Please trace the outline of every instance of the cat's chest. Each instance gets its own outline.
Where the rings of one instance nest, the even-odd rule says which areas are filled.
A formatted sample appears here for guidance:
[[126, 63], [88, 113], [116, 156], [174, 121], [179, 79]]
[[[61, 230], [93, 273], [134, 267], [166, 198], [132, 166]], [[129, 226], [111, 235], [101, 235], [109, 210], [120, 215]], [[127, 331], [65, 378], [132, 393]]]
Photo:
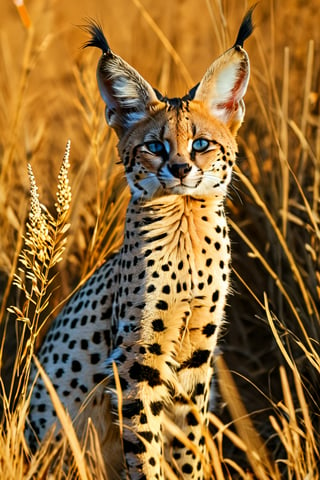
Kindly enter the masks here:
[[211, 296], [217, 282], [227, 281], [230, 251], [226, 222], [223, 210], [211, 205], [206, 201], [196, 200], [192, 202], [179, 199], [181, 204], [166, 205], [163, 209], [158, 208], [148, 212], [149, 216], [141, 220], [130, 223], [131, 227], [127, 235], [127, 248], [121, 265], [129, 264], [125, 259], [131, 251], [133, 271], [130, 280], [135, 277], [140, 287], [140, 294], [142, 290], [149, 302], [152, 296], [167, 293], [171, 303], [181, 298], [185, 301], [190, 301], [194, 298], [209, 295]]

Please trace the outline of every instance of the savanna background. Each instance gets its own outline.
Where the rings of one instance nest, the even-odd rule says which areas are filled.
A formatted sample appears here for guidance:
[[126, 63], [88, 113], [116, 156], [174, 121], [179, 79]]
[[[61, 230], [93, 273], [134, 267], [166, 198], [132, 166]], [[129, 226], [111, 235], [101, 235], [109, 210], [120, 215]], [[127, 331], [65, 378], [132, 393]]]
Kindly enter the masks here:
[[[52, 398], [65, 425], [65, 434], [60, 445], [45, 441], [37, 454], [31, 456], [23, 436], [28, 400], [27, 384], [31, 356], [37, 349], [46, 330], [68, 296], [120, 243], [128, 193], [116, 152], [116, 138], [105, 125], [104, 108], [96, 86], [95, 71], [99, 51], [81, 49], [88, 36], [79, 26], [90, 16], [101, 23], [112, 48], [142, 73], [151, 84], [170, 96], [181, 95], [197, 82], [211, 62], [234, 42], [242, 18], [250, 3], [242, 0], [110, 0], [28, 1], [19, 10], [11, 0], [1, 0], [0, 7], [0, 279], [1, 376], [0, 479], [45, 478], [105, 478], [93, 429], [89, 431], [85, 447], [80, 447], [73, 435], [72, 428], [53, 392]], [[255, 31], [245, 45], [250, 57], [252, 69], [250, 85], [246, 97], [246, 120], [239, 133], [239, 159], [227, 205], [233, 249], [232, 294], [229, 298], [226, 328], [220, 344], [222, 354], [217, 363], [218, 398], [206, 437], [212, 457], [212, 478], [319, 479], [320, 318], [320, 5], [318, 0], [261, 0], [254, 12]], [[73, 199], [62, 214], [56, 207], [56, 190], [68, 192], [65, 169], [58, 177], [67, 139], [71, 141], [69, 178]], [[49, 226], [44, 256], [37, 253], [39, 239], [33, 217], [29, 217], [31, 188], [34, 214], [41, 202], [46, 208], [41, 211]], [[57, 450], [68, 446], [72, 453], [72, 468], [65, 474]], [[32, 166], [31, 187], [27, 166]]]

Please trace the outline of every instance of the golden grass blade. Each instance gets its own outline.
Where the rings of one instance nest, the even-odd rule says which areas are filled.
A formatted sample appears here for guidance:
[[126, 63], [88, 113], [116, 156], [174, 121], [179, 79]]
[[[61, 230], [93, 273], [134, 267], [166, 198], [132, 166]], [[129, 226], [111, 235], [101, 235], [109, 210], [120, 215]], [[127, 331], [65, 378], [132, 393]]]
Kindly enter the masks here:
[[[299, 374], [296, 368], [293, 370], [294, 380], [295, 386], [299, 402], [300, 407], [302, 412], [305, 424], [305, 434], [307, 438], [307, 443], [311, 445], [314, 453], [314, 458], [319, 458], [320, 456], [319, 450], [316, 441], [314, 433], [314, 428], [312, 424], [312, 421], [310, 417], [309, 408], [307, 404], [303, 390], [303, 385]], [[320, 364], [319, 366], [319, 372], [320, 370]]]
[[83, 452], [78, 439], [71, 420], [63, 406], [48, 376], [40, 364], [36, 357], [34, 357], [34, 361], [36, 366], [39, 371], [41, 377], [50, 396], [51, 400], [63, 429], [64, 433], [68, 440], [69, 445], [74, 457], [79, 476], [81, 480], [90, 480]]
[[[5, 313], [10, 292], [14, 279], [14, 275], [17, 269], [18, 262], [20, 253], [23, 243], [23, 237], [22, 233], [24, 229], [23, 223], [21, 223], [20, 228], [18, 232], [16, 245], [15, 252], [6, 286], [1, 300], [0, 313], [0, 326], [5, 319]], [[3, 346], [0, 350], [0, 365], [1, 363], [1, 355], [3, 350]], [[5, 334], [2, 339], [2, 343], [4, 340]]]
[[163, 45], [165, 49], [169, 52], [173, 60], [179, 69], [186, 83], [189, 88], [194, 84], [194, 82], [184, 63], [182, 61], [176, 50], [162, 31], [158, 26], [146, 9], [139, 0], [131, 0], [135, 5], [142, 15], [145, 20], [157, 36]]
[[244, 441], [235, 433], [231, 430], [229, 429], [229, 425], [224, 424], [217, 416], [211, 413], [209, 413], [209, 421], [215, 426], [218, 431], [217, 435], [218, 437], [224, 435], [229, 438], [232, 443], [240, 450], [244, 452], [248, 451], [247, 450], [247, 447]]
[[[206, 4], [208, 9], [212, 25], [215, 33], [215, 37], [217, 40], [220, 52], [221, 50], [222, 52], [226, 45], [225, 38], [221, 37], [225, 37], [226, 23], [225, 16], [224, 18], [223, 10], [221, 7], [221, 2], [218, 2], [218, 7], [220, 15], [219, 17], [219, 21], [218, 22], [214, 14], [213, 9], [212, 3], [210, 0], [206, 0]], [[223, 29], [219, 31], [218, 27], [221, 21]]]
[[96, 478], [100, 480], [108, 480], [105, 463], [103, 457], [100, 446], [100, 442], [98, 434], [94, 425], [91, 418], [89, 418], [87, 427], [86, 432], [86, 436], [84, 444], [86, 446], [87, 454], [87, 462], [90, 473], [95, 471]]
[[239, 436], [246, 445], [246, 454], [253, 470], [260, 480], [268, 480], [271, 472], [272, 478], [276, 478], [276, 473], [270, 461], [269, 454], [265, 446], [263, 441], [255, 429], [251, 420], [243, 404], [230, 372], [221, 355], [216, 360], [218, 371], [219, 384], [222, 396], [227, 403], [229, 409]]
[[[316, 214], [319, 222], [320, 216], [320, 115], [318, 115], [316, 119], [316, 124], [317, 130], [316, 130], [315, 153], [316, 159], [314, 172], [313, 195], [313, 204], [312, 209]], [[319, 234], [317, 238], [320, 238]], [[320, 299], [320, 293], [319, 296]]]
[[240, 274], [235, 268], [232, 268], [232, 271], [236, 276], [242, 284], [243, 284], [250, 294], [251, 297], [258, 303], [260, 307], [264, 308], [264, 306], [263, 304], [256, 295], [254, 291], [252, 290], [248, 284]]
[[[234, 461], [228, 458], [224, 460], [225, 464], [231, 467], [234, 471], [238, 473], [238, 474], [242, 480], [252, 480], [255, 478], [253, 474], [248, 472], [245, 472], [243, 468]], [[231, 480], [233, 479], [229, 473], [228, 478]]]
[[16, 141], [18, 129], [20, 124], [20, 120], [22, 116], [22, 109], [24, 98], [28, 83], [28, 79], [32, 70], [31, 66], [32, 64], [32, 53], [34, 38], [34, 31], [32, 27], [27, 30], [27, 37], [25, 45], [22, 70], [17, 96], [17, 100], [15, 109], [10, 127], [10, 136], [7, 140], [7, 144], [2, 157], [2, 167], [0, 171], [0, 185], [7, 188], [9, 183], [10, 173], [15, 164], [14, 159], [14, 154], [17, 147]]
[[[292, 271], [295, 278], [299, 286], [309, 315], [312, 315], [313, 311], [309, 297], [309, 295], [302, 277], [297, 265], [295, 259], [286, 242], [284, 237], [277, 226], [275, 221], [265, 202], [262, 199], [253, 185], [246, 177], [236, 165], [235, 169], [239, 177], [242, 182], [246, 187], [252, 196], [257, 205], [262, 209], [267, 219], [271, 225], [288, 260]], [[298, 320], [299, 324], [303, 331], [305, 330], [300, 320]], [[308, 337], [306, 334], [306, 338]]]
[[[307, 132], [306, 131], [308, 123], [309, 111], [310, 107], [309, 103], [310, 95], [312, 88], [313, 69], [314, 55], [314, 41], [310, 39], [309, 43], [307, 59], [307, 64], [305, 82], [303, 105], [300, 128], [303, 136], [305, 137]], [[302, 154], [301, 161], [299, 166], [298, 175], [300, 182], [305, 174], [306, 163], [308, 152], [304, 147], [303, 149], [303, 144], [301, 144], [302, 150]]]
[[[250, 175], [254, 184], [258, 184], [261, 180], [261, 174], [259, 165], [256, 157], [253, 152], [252, 148], [252, 144], [250, 148], [246, 142], [243, 138], [239, 137], [238, 140], [238, 144], [243, 148], [244, 152], [244, 156], [249, 165], [250, 173]], [[252, 135], [251, 143], [254, 142], [258, 148], [257, 142], [257, 138], [256, 140]]]
[[121, 384], [118, 371], [117, 366], [115, 362], [113, 362], [112, 365], [115, 382], [116, 389], [117, 393], [117, 404], [119, 428], [120, 437], [121, 439], [122, 449], [123, 451], [123, 416], [122, 412], [123, 400], [121, 385]]
[[215, 475], [216, 480], [224, 480], [224, 475], [221, 462], [221, 456], [211, 435], [209, 430], [205, 431], [205, 436], [207, 448], [210, 455], [210, 457]]
[[[211, 466], [207, 463], [206, 459], [199, 449], [198, 445], [195, 445], [187, 436], [168, 416], [164, 416], [163, 421], [165, 428], [169, 434], [176, 438], [190, 450], [198, 457], [199, 457], [203, 467], [204, 473], [204, 478], [209, 478], [211, 471]], [[214, 469], [217, 476], [217, 480], [225, 480], [221, 477], [222, 471], [221, 466], [219, 458], [215, 458], [213, 462]], [[199, 412], [195, 408], [192, 410], [198, 421], [201, 425], [201, 420]], [[207, 431], [205, 426], [203, 424], [203, 433], [207, 441], [209, 435], [211, 435]], [[165, 459], [163, 458], [162, 460], [165, 466]]]
[[277, 330], [274, 323], [271, 313], [269, 309], [269, 305], [267, 295], [268, 294], [264, 293], [264, 300], [265, 310], [270, 327], [274, 337], [280, 350], [288, 365], [290, 366], [291, 370], [294, 370], [294, 364], [292, 360], [289, 356], [280, 338]]
[[284, 367], [280, 366], [279, 370], [280, 372], [280, 376], [285, 405], [287, 408], [287, 413], [289, 420], [290, 431], [292, 440], [292, 448], [297, 452], [301, 452], [300, 436], [301, 432], [299, 432], [299, 428], [297, 422], [296, 413], [291, 391], [289, 384], [287, 375]]
[[289, 92], [289, 49], [287, 46], [284, 50], [284, 62], [283, 75], [282, 96], [282, 100], [280, 116], [281, 125], [279, 139], [280, 140], [279, 147], [279, 155], [282, 177], [281, 187], [282, 185], [282, 229], [283, 237], [286, 238], [287, 234], [288, 211], [289, 189], [289, 179], [288, 156], [288, 114]]
[[236, 231], [239, 236], [244, 240], [251, 250], [254, 257], [258, 259], [266, 270], [276, 283], [278, 289], [279, 289], [286, 300], [296, 319], [302, 331], [307, 344], [310, 349], [316, 357], [317, 354], [312, 344], [308, 334], [302, 322], [299, 314], [291, 298], [277, 274], [271, 267], [267, 261], [241, 229], [238, 226], [233, 220], [229, 219], [228, 222], [232, 228]]
[[[42, 442], [40, 447], [36, 454], [31, 457], [31, 459], [28, 470], [25, 474], [23, 480], [33, 480], [37, 478], [41, 479], [46, 477], [59, 451], [60, 454], [60, 444], [54, 444], [53, 437], [53, 431], [48, 436], [45, 441]], [[57, 474], [55, 480], [57, 480], [58, 476]], [[61, 469], [62, 471], [62, 464]]]
[[[291, 174], [294, 179], [304, 203], [310, 220], [315, 231], [317, 238], [320, 238], [320, 232], [319, 225], [320, 219], [317, 213], [318, 209], [312, 208], [305, 194], [297, 177], [292, 169], [289, 170]], [[302, 132], [298, 130], [298, 127], [293, 123], [295, 122], [290, 122], [290, 125], [294, 130], [300, 141], [302, 137]], [[320, 156], [318, 160], [317, 160], [312, 151], [311, 147], [309, 147], [310, 155], [314, 162], [316, 167], [320, 161]], [[308, 145], [307, 139], [304, 139], [307, 144]]]
[[[167, 416], [164, 417], [164, 422], [165, 426], [169, 433], [175, 437], [180, 441], [189, 449], [197, 455], [199, 454], [198, 447], [198, 446], [194, 444], [178, 426]], [[193, 411], [194, 414], [198, 413], [195, 411]], [[203, 456], [201, 460], [204, 460]]]
[[301, 341], [297, 340], [295, 340], [297, 345], [300, 347], [305, 357], [315, 369], [316, 372], [320, 372], [320, 357], [316, 350], [310, 351]]
[[[284, 400], [278, 404], [279, 415], [277, 420], [272, 414], [269, 418], [270, 423], [280, 440], [282, 445], [285, 450], [285, 458], [278, 461], [286, 465], [287, 471], [287, 478], [306, 479], [315, 480], [319, 478], [319, 473], [317, 468], [319, 457], [318, 449], [313, 435], [314, 427], [311, 423], [308, 409], [303, 391], [301, 379], [296, 367], [293, 372], [296, 389], [298, 396], [299, 403], [298, 407], [295, 406], [293, 397], [292, 388], [289, 383], [288, 377], [283, 365], [280, 369], [280, 376]], [[300, 415], [301, 411], [305, 424], [303, 425]]]
[[[288, 122], [290, 127], [291, 127], [297, 138], [303, 150], [305, 150], [315, 164], [316, 161], [316, 157], [311, 146], [308, 141], [307, 137], [306, 137], [298, 126], [295, 121], [290, 119]], [[297, 182], [298, 185], [302, 182]]]

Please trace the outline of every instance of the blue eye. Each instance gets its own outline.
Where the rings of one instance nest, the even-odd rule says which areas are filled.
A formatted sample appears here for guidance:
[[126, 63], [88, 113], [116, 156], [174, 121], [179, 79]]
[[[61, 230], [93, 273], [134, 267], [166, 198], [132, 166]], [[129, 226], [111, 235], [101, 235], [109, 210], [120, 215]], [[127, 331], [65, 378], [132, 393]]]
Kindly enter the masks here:
[[151, 153], [156, 155], [159, 154], [161, 155], [165, 150], [164, 144], [162, 142], [158, 141], [150, 141], [152, 142], [148, 142], [145, 144], [148, 149]]
[[195, 140], [194, 140], [192, 145], [192, 149], [197, 152], [202, 152], [206, 150], [209, 146], [209, 141], [204, 138], [199, 138]]

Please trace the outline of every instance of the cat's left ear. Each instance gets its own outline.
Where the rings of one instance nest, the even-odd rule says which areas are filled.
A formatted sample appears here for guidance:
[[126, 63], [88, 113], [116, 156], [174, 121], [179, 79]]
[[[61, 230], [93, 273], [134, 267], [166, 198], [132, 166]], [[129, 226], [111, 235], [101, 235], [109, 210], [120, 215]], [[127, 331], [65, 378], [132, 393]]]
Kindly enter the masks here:
[[244, 118], [245, 108], [243, 98], [246, 92], [248, 84], [250, 72], [250, 67], [248, 55], [243, 48], [243, 41], [253, 32], [252, 19], [252, 12], [254, 7], [252, 7], [246, 15], [242, 23], [234, 46], [218, 58], [208, 69], [196, 90], [194, 95], [194, 99], [203, 102], [207, 107], [210, 113], [227, 125], [231, 132], [235, 135], [237, 132]]
[[97, 69], [97, 79], [100, 92], [102, 97], [106, 104], [106, 118], [107, 122], [117, 133], [119, 137], [126, 131], [149, 114], [153, 104], [158, 103], [158, 99], [155, 92], [149, 83], [132, 67], [119, 56], [113, 53], [110, 48], [100, 26], [96, 22], [91, 22], [84, 28], [91, 34], [91, 38], [83, 47], [93, 46], [102, 49], [102, 55], [99, 61]]

